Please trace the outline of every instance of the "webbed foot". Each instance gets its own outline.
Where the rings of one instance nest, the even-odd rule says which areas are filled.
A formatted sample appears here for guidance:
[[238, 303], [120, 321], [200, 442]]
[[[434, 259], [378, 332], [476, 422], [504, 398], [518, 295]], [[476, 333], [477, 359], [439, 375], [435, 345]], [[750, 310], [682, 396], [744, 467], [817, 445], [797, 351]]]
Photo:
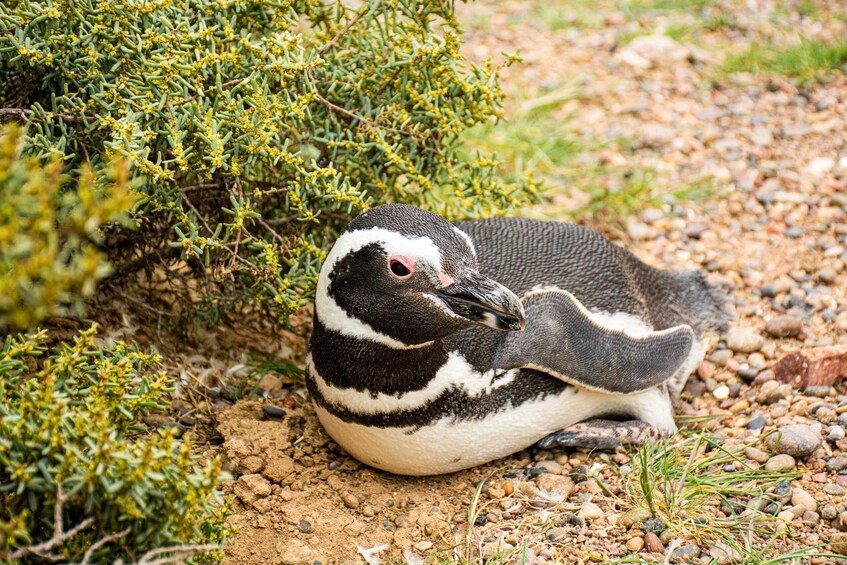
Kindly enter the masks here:
[[662, 437], [662, 433], [655, 427], [640, 420], [619, 421], [603, 419], [594, 419], [575, 424], [558, 432], [551, 434], [539, 441], [538, 446], [543, 449], [547, 449], [559, 447], [578, 447], [597, 450], [612, 450], [622, 447], [628, 447], [641, 445], [649, 441], [654, 441]]

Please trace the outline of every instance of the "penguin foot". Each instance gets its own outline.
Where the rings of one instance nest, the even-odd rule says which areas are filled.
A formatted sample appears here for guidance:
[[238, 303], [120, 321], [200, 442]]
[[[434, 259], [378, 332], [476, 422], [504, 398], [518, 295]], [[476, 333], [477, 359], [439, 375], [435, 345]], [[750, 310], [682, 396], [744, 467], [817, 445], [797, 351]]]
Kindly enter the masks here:
[[619, 421], [603, 419], [595, 419], [575, 424], [558, 432], [549, 435], [537, 443], [543, 449], [562, 447], [577, 447], [598, 450], [613, 450], [618, 448], [635, 446], [659, 439], [662, 435], [658, 429], [640, 420]]

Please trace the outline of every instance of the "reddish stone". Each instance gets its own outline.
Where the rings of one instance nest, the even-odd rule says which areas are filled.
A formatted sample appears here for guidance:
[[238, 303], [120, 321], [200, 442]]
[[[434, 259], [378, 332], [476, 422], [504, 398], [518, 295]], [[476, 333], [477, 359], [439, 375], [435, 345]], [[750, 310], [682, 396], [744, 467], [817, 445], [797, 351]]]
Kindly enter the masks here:
[[827, 481], [827, 475], [824, 471], [824, 473], [818, 473], [814, 474], [810, 477], [813, 482], [822, 483], [826, 483]]
[[830, 346], [798, 350], [787, 354], [775, 365], [774, 370], [777, 379], [801, 388], [812, 386], [832, 386], [839, 380], [847, 376], [847, 345]]
[[836, 478], [836, 484], [843, 487], [847, 487], [847, 475], [837, 475]]

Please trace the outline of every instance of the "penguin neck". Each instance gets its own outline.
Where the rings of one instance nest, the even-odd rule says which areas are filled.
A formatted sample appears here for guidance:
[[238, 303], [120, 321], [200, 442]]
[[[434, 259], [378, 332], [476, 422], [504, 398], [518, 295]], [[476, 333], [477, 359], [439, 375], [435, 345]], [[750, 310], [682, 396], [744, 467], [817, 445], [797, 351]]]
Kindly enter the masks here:
[[404, 349], [396, 349], [371, 340], [348, 336], [327, 328], [316, 318], [310, 347], [314, 369], [326, 383], [335, 388], [349, 388], [372, 393], [401, 394], [425, 388], [448, 359], [448, 352], [443, 339], [437, 339], [419, 347]]

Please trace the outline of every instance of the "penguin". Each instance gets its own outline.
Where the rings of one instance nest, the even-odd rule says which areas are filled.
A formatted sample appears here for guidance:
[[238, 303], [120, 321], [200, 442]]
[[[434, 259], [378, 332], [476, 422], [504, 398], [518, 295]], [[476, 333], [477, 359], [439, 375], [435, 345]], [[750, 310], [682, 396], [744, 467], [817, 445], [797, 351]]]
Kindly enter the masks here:
[[320, 270], [315, 297], [314, 326], [306, 361], [306, 382], [318, 416], [327, 433], [352, 456], [370, 466], [396, 474], [421, 476], [454, 472], [503, 457], [540, 442], [541, 447], [578, 446], [609, 448], [648, 437], [665, 436], [675, 433], [672, 400], [704, 357], [706, 332], [723, 329], [728, 319], [723, 295], [698, 272], [670, 272], [652, 268], [593, 230], [578, 225], [518, 218], [492, 218], [452, 224], [443, 217], [408, 205], [390, 204], [371, 208], [352, 221], [331, 248]]

